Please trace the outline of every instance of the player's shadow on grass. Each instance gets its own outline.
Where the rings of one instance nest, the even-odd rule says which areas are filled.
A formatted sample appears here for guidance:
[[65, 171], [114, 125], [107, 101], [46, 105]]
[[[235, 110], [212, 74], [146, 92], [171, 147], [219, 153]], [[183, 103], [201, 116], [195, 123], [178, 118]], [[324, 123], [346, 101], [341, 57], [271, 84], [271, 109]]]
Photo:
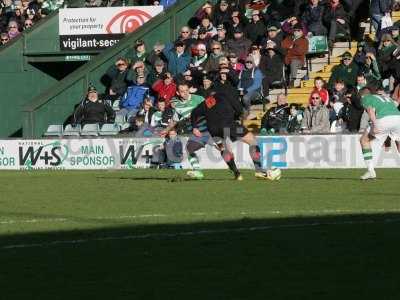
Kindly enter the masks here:
[[1, 294], [4, 299], [162, 299], [266, 299], [266, 295], [271, 299], [336, 299], [339, 294], [346, 295], [345, 299], [399, 299], [398, 279], [400, 240], [400, 213], [309, 217], [226, 220], [176, 224], [126, 225], [89, 229], [77, 229], [85, 224], [74, 224], [73, 229], [50, 232], [0, 235], [0, 280], [3, 284]]
[[175, 182], [191, 182], [212, 181], [232, 181], [232, 178], [204, 178], [200, 180], [196, 180], [188, 178], [184, 176], [164, 177], [155, 177], [151, 176], [143, 177], [133, 177], [135, 176], [129, 177], [124, 176], [122, 177], [112, 177], [98, 176], [95, 178], [103, 180], [122, 180], [143, 181], [149, 181], [153, 180], [156, 181]]

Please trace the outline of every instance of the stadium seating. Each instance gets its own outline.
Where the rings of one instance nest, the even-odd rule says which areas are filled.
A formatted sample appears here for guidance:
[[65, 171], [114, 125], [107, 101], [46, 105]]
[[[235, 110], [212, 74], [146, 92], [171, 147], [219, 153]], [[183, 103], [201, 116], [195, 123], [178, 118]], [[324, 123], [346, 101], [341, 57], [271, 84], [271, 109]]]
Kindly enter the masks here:
[[117, 124], [113, 123], [115, 124], [105, 124], [103, 125], [98, 133], [100, 134], [98, 135], [105, 136], [116, 135], [119, 133], [120, 129], [120, 128]]
[[45, 133], [44, 132], [44, 136], [50, 137], [54, 136], [58, 136], [59, 137], [63, 135], [63, 125], [49, 125], [49, 126]]
[[81, 134], [83, 136], [98, 136], [100, 128], [99, 129], [99, 124], [86, 124], [82, 127]]
[[70, 124], [67, 124], [63, 132], [63, 135], [66, 136], [78, 136], [80, 135], [81, 127], [80, 125], [76, 125], [75, 127]]

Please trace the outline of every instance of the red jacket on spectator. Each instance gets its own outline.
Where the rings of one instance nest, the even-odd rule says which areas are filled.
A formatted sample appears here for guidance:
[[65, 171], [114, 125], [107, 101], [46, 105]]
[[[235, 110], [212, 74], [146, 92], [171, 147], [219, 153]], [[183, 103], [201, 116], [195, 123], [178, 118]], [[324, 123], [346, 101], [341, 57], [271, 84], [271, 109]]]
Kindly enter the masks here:
[[163, 98], [165, 101], [167, 107], [171, 106], [170, 105], [170, 100], [175, 96], [176, 92], [176, 84], [173, 82], [167, 85], [166, 85], [162, 79], [158, 79], [153, 85], [152, 88], [158, 95], [158, 99]]
[[310, 94], [309, 100], [309, 104], [311, 104], [311, 97], [313, 93], [318, 93], [320, 95], [322, 102], [324, 105], [328, 105], [329, 101], [329, 94], [327, 89], [323, 88], [320, 90], [319, 90], [315, 87]]
[[285, 57], [285, 65], [289, 65], [293, 59], [297, 59], [299, 60], [304, 64], [305, 60], [305, 56], [308, 51], [308, 40], [303, 35], [302, 37], [295, 40], [294, 41], [293, 36], [288, 36], [283, 40], [281, 45], [287, 52], [286, 56]]

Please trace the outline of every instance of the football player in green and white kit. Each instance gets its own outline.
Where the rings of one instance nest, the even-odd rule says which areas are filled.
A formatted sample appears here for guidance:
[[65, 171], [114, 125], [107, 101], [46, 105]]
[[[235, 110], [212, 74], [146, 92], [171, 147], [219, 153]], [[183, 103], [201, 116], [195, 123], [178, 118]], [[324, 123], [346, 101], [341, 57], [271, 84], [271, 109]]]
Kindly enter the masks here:
[[[191, 133], [192, 129], [190, 119], [191, 113], [198, 105], [204, 101], [204, 97], [190, 93], [188, 84], [184, 82], [178, 84], [177, 89], [177, 95], [178, 97], [172, 100], [171, 105], [174, 110], [174, 114], [170, 123], [160, 135], [166, 135], [172, 128], [179, 127], [183, 128], [186, 133]], [[202, 137], [198, 137], [191, 135], [187, 145], [188, 159], [192, 169], [188, 174], [191, 178], [202, 179], [204, 176], [200, 169], [199, 159], [194, 151], [190, 151], [193, 145], [196, 145], [196, 150], [203, 148], [208, 144], [211, 145], [215, 145], [210, 135], [207, 130], [207, 124], [204, 117], [197, 121], [197, 126], [202, 133]]]
[[400, 141], [400, 112], [398, 109], [398, 103], [394, 102], [394, 100], [389, 97], [371, 93], [370, 88], [364, 88], [360, 91], [361, 99], [361, 103], [367, 112], [371, 123], [370, 127], [363, 134], [360, 139], [360, 142], [364, 159], [368, 170], [365, 174], [361, 176], [361, 180], [376, 179], [376, 174], [373, 163], [373, 155], [371, 145], [371, 141], [376, 140], [382, 145], [388, 136], [393, 140]]

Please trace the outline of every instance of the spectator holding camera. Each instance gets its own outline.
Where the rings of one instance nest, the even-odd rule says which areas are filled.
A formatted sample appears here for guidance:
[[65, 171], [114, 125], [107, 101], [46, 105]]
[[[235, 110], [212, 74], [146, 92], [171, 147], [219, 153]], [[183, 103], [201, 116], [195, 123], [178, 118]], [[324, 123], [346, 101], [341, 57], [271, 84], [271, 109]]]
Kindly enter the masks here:
[[378, 47], [377, 58], [378, 64], [380, 68], [380, 72], [382, 76], [383, 79], [389, 78], [391, 74], [390, 73], [391, 66], [393, 58], [393, 53], [399, 45], [397, 45], [395, 41], [393, 39], [390, 34], [383, 34], [381, 40], [381, 41]]
[[161, 43], [157, 42], [156, 43], [153, 47], [153, 49], [149, 54], [146, 59], [147, 63], [153, 67], [155, 66], [155, 62], [160, 60], [164, 62], [167, 62], [167, 60], [162, 51], [164, 47]]
[[329, 133], [330, 131], [329, 112], [326, 106], [322, 102], [319, 93], [315, 93], [311, 95], [312, 103], [305, 109], [304, 116], [301, 127], [303, 133], [311, 133], [315, 134], [320, 133]]
[[357, 49], [355, 54], [353, 58], [353, 61], [360, 67], [361, 67], [365, 64], [365, 60], [367, 53], [372, 53], [375, 57], [376, 52], [374, 47], [369, 46], [365, 41], [359, 41], [357, 44]]
[[279, 49], [280, 47], [281, 49], [281, 44], [284, 37], [283, 33], [276, 24], [270, 24], [267, 28], [267, 33], [265, 37], [263, 39], [261, 43], [261, 44], [264, 48], [268, 45], [266, 44], [273, 42], [274, 46], [273, 48]]
[[269, 109], [264, 115], [261, 122], [261, 128], [265, 128], [268, 133], [277, 133], [281, 134], [283, 133], [287, 133], [287, 127], [290, 113], [289, 108], [285, 94], [279, 94], [277, 98], [277, 106]]
[[137, 40], [134, 45], [134, 49], [127, 53], [126, 57], [131, 63], [133, 66], [136, 62], [140, 61], [144, 63], [148, 63], [147, 61], [147, 57], [146, 48], [145, 44], [143, 40]]
[[114, 65], [113, 64], [106, 72], [105, 76], [109, 82], [108, 89], [108, 94], [111, 96], [115, 96], [115, 98], [119, 98], [125, 93], [128, 86], [132, 84], [134, 77], [132, 70], [128, 68], [129, 65], [127, 60], [121, 57], [117, 59]]
[[360, 67], [360, 71], [364, 76], [366, 80], [369, 85], [378, 86], [381, 79], [381, 77], [378, 64], [375, 55], [372, 53], [368, 52], [365, 57], [365, 63]]

